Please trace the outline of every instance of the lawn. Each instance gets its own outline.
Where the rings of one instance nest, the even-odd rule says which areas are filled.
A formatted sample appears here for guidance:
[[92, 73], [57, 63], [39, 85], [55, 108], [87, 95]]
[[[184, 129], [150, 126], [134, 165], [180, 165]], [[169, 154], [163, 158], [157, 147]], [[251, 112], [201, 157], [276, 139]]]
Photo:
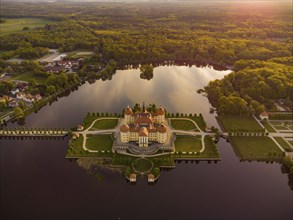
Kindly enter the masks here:
[[75, 140], [71, 139], [70, 141], [71, 143], [69, 145], [67, 152], [67, 156], [79, 156], [85, 153], [85, 152], [82, 147], [83, 140], [83, 136], [81, 136]]
[[75, 58], [86, 58], [92, 56], [94, 53], [94, 51], [88, 51], [78, 50], [80, 51], [76, 51], [70, 52], [69, 51], [68, 56]]
[[106, 151], [111, 151], [113, 142], [111, 135], [88, 135], [87, 138], [86, 143], [86, 147], [91, 150]]
[[198, 130], [195, 125], [191, 121], [183, 119], [170, 119], [172, 127], [177, 130], [183, 130], [190, 131], [188, 130], [198, 131]]
[[218, 150], [216, 146], [216, 144], [214, 144], [212, 140], [209, 136], [205, 136], [204, 143], [205, 141], [205, 149], [200, 155], [200, 157], [205, 158], [219, 158], [220, 156]]
[[269, 121], [264, 120], [266, 121], [263, 121], [261, 122], [264, 127], [265, 127], [268, 132], [273, 132], [274, 133], [277, 131], [267, 122]]
[[14, 77], [12, 78], [9, 79], [11, 80], [18, 80], [25, 81], [29, 82], [30, 80], [35, 79], [37, 83], [41, 84], [45, 84], [45, 83], [47, 79], [48, 78], [44, 77], [37, 76], [34, 74], [30, 72], [28, 72]]
[[288, 152], [292, 152], [293, 148], [292, 150], [291, 144], [290, 146], [282, 137], [277, 137], [273, 138], [282, 146], [282, 148]]
[[106, 129], [112, 129], [116, 127], [118, 122], [118, 119], [103, 119], [96, 121], [90, 130]]
[[132, 163], [133, 168], [137, 171], [140, 172], [146, 172], [151, 169], [153, 165], [151, 161], [147, 159], [141, 158], [136, 160]]
[[282, 157], [282, 153], [281, 151], [273, 141], [268, 137], [237, 137], [233, 136], [228, 139], [231, 141], [235, 151], [241, 159], [265, 159], [278, 158]]
[[275, 129], [280, 130], [289, 130], [288, 127], [280, 125], [275, 125], [275, 127], [274, 125]]
[[284, 123], [280, 121], [270, 121], [271, 124], [275, 126], [276, 125], [282, 125]]
[[188, 119], [189, 118], [196, 122], [196, 123], [202, 131], [205, 131], [206, 127], [206, 122], [205, 122], [203, 117], [201, 115], [194, 117], [195, 116], [190, 117], [189, 115]]
[[177, 135], [175, 142], [175, 150], [179, 152], [196, 152], [200, 151], [202, 147], [201, 140], [199, 137], [190, 136], [182, 135]]
[[225, 131], [241, 130], [252, 131], [250, 132], [259, 131], [263, 128], [257, 123], [257, 122], [254, 118], [250, 117], [236, 116], [221, 116], [216, 118], [218, 119], [218, 120], [223, 127]]
[[4, 23], [0, 23], [0, 36], [6, 35], [23, 31], [23, 27], [27, 27], [30, 29], [41, 26], [46, 26], [44, 25], [54, 22], [46, 19], [36, 18], [3, 18], [7, 21]]

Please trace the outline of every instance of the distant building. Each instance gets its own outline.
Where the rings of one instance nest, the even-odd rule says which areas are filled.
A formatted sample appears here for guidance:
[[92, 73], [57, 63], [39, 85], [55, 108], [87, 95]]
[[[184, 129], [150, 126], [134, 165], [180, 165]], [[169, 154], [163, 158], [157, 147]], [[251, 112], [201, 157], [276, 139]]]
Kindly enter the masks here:
[[82, 131], [84, 128], [84, 126], [80, 125], [78, 125], [77, 128], [78, 131]]
[[267, 119], [267, 121], [269, 117], [269, 113], [265, 111], [266, 112], [262, 112], [259, 117], [260, 117], [261, 120], [263, 120]]
[[77, 70], [81, 68], [83, 64], [83, 60], [77, 59], [79, 60], [66, 60], [68, 61], [63, 60], [51, 62], [47, 64], [44, 68], [45, 71], [49, 73], [59, 73], [63, 71], [66, 72], [71, 72], [75, 70]]
[[143, 104], [143, 108], [142, 112], [137, 113], [133, 113], [131, 108], [127, 107], [124, 111], [124, 124], [120, 128], [120, 132], [121, 142], [126, 143], [130, 141], [138, 141], [139, 147], [148, 147], [149, 141], [156, 141], [162, 144], [167, 141], [167, 128], [164, 124], [165, 118], [165, 111], [161, 106], [155, 113], [151, 113], [147, 112]]
[[131, 175], [130, 173], [130, 180], [129, 178], [130, 182], [136, 182], [136, 174], [132, 173]]
[[18, 88], [11, 90], [11, 94], [14, 95], [15, 95], [20, 92]]
[[17, 99], [22, 100], [28, 103], [30, 103], [41, 100], [42, 98], [40, 94], [34, 95], [36, 96], [29, 94], [27, 94], [20, 92], [18, 93], [17, 93], [16, 97]]
[[148, 182], [153, 183], [155, 180], [155, 178], [153, 174], [148, 174]]
[[7, 104], [11, 107], [17, 107], [18, 106], [18, 102], [14, 100], [11, 101]]

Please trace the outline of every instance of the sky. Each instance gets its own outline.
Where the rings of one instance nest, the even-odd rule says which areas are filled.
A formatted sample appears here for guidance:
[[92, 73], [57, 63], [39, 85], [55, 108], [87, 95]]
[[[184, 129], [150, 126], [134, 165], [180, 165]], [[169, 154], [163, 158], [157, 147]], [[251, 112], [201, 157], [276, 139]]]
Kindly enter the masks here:
[[[200, 1], [226, 1], [230, 2], [237, 1], [276, 1], [287, 1], [285, 0], [0, 0], [0, 1], [13, 2], [11, 1], [24, 2], [68, 2], [72, 1], [77, 2], [122, 2], [120, 1], [127, 2], [162, 2], [179, 1], [190, 1], [188, 2], [195, 1], [193, 2]], [[289, 1], [291, 0], [286, 0]]]

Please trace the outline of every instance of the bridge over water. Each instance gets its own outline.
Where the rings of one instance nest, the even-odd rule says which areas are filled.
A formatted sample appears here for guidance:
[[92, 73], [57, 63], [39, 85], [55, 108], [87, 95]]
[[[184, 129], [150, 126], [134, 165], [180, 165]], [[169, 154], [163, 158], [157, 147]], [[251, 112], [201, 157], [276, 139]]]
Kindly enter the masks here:
[[27, 128], [7, 128], [3, 130], [0, 130], [0, 137], [63, 137], [67, 135], [68, 135], [68, 131], [67, 131], [63, 129], [45, 129]]

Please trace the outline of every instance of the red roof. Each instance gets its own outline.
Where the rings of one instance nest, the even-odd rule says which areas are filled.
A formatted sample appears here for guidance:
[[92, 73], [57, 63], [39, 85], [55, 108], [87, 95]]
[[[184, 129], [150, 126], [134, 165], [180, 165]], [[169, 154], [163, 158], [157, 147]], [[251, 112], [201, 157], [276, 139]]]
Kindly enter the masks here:
[[264, 116], [269, 116], [269, 113], [265, 111], [266, 112], [263, 112], [259, 115]]

